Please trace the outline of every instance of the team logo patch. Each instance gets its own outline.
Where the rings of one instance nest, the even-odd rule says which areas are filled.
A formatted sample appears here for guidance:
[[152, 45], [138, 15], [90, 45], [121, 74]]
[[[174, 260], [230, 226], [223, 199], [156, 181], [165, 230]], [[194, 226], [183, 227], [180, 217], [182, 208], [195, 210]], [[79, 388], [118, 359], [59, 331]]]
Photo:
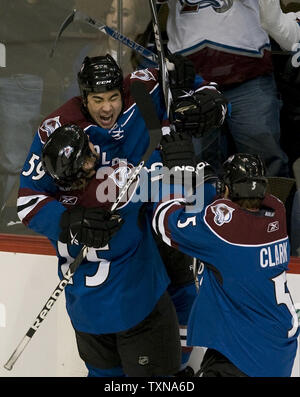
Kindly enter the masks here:
[[108, 177], [112, 179], [119, 188], [122, 188], [125, 184], [126, 183], [132, 168], [127, 165], [125, 166], [121, 166], [113, 171]]
[[153, 80], [155, 81], [155, 78], [153, 74], [147, 69], [140, 69], [142, 70], [133, 71], [135, 72], [131, 73], [130, 79], [132, 79], [136, 78], [144, 81], [148, 81]]
[[[124, 161], [120, 161], [119, 163], [114, 165], [110, 167], [102, 167], [97, 170], [96, 178], [99, 182], [96, 192], [97, 201], [104, 204], [113, 203], [117, 200], [122, 189], [126, 184], [130, 178], [135, 168], [132, 164]], [[118, 205], [117, 209], [122, 208], [128, 204], [133, 196], [138, 186], [139, 182], [139, 175], [132, 182], [123, 196]]]
[[61, 124], [59, 120], [60, 116], [58, 116], [46, 120], [43, 122], [39, 129], [39, 133], [42, 143], [45, 143], [47, 139], [53, 132], [55, 130], [59, 127], [61, 126]]
[[268, 224], [267, 232], [269, 233], [274, 232], [278, 230], [279, 230], [279, 221], [275, 221]]
[[221, 226], [225, 223], [229, 223], [232, 219], [232, 214], [234, 210], [234, 209], [230, 207], [223, 203], [221, 203], [210, 207], [212, 211], [215, 214], [214, 221], [216, 225]]

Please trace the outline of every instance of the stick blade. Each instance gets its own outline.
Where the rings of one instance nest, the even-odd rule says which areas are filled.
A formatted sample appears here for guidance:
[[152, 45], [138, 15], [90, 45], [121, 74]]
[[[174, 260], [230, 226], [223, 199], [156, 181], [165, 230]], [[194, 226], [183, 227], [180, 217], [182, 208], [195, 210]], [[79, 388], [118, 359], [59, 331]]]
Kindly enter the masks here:
[[49, 57], [52, 58], [54, 54], [58, 42], [63, 32], [73, 21], [77, 11], [75, 10], [77, 9], [73, 9], [72, 13], [68, 15], [61, 25], [56, 37], [54, 44], [50, 52]]

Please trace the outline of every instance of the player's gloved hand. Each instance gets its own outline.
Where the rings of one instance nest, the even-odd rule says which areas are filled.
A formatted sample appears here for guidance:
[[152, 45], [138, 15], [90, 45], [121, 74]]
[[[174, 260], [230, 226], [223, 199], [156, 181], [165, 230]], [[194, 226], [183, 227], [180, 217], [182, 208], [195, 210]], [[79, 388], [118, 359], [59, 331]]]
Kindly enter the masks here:
[[171, 130], [170, 134], [164, 135], [161, 139], [160, 143], [161, 149], [161, 154], [163, 166], [170, 169], [176, 166], [195, 166], [195, 157], [194, 148], [191, 136], [186, 134], [182, 134], [172, 131]]
[[66, 210], [62, 215], [60, 221], [61, 232], [59, 237], [59, 241], [70, 244], [83, 244], [89, 247], [98, 248], [106, 246], [112, 237], [121, 227], [124, 222], [120, 216], [116, 214], [112, 214], [109, 210], [102, 208], [92, 208], [74, 207], [76, 208]]
[[185, 134], [181, 134], [171, 130], [170, 134], [163, 136], [160, 142], [162, 162], [164, 167], [164, 177], [163, 179], [164, 183], [183, 183], [185, 178], [185, 182], [190, 183], [194, 177], [195, 169], [195, 154], [191, 136]]
[[181, 96], [173, 102], [172, 113], [173, 124], [175, 125], [176, 131], [189, 134], [195, 137], [200, 137], [212, 130], [221, 126], [224, 122], [227, 111], [228, 100], [216, 89], [212, 83], [209, 85], [201, 88], [192, 95]]
[[194, 66], [191, 60], [182, 55], [178, 54], [167, 54], [167, 60], [175, 66], [172, 70], [168, 68], [169, 76], [169, 81], [170, 87], [172, 94], [175, 98], [180, 94], [182, 90], [189, 92], [191, 90], [193, 90], [195, 78], [195, 74], [196, 75]]

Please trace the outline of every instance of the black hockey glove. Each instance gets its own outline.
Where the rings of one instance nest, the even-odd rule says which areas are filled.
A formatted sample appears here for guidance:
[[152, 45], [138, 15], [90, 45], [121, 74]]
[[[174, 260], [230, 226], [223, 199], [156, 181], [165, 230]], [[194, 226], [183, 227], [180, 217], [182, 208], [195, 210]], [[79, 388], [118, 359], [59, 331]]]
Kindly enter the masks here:
[[192, 95], [188, 95], [180, 97], [175, 101], [173, 102], [172, 113], [173, 124], [175, 125], [176, 131], [189, 134], [195, 137], [200, 137], [212, 130], [219, 127], [223, 124], [227, 111], [228, 100], [219, 91], [212, 86], [212, 88], [203, 88], [197, 91]]
[[163, 182], [166, 184], [174, 183], [178, 184], [193, 185], [195, 173], [195, 158], [194, 149], [191, 137], [188, 135], [183, 135], [173, 131], [171, 133], [163, 136], [160, 143], [161, 147], [161, 155], [164, 168], [164, 173]]
[[194, 148], [191, 137], [186, 134], [182, 134], [172, 131], [171, 133], [163, 136], [160, 142], [161, 148], [161, 154], [163, 166], [171, 169], [176, 166], [195, 166], [195, 157]]
[[196, 75], [194, 66], [192, 62], [187, 58], [179, 54], [167, 54], [168, 61], [174, 64], [174, 70], [169, 70], [169, 80], [170, 88], [174, 97], [177, 98], [177, 92], [183, 90], [188, 92], [194, 88], [195, 75]]
[[98, 248], [106, 246], [114, 234], [121, 228], [123, 221], [119, 215], [113, 214], [109, 211], [103, 208], [92, 208], [75, 207], [75, 208], [66, 210], [62, 215], [60, 222], [61, 232], [59, 238], [60, 242], [71, 244], [83, 244], [89, 247]]

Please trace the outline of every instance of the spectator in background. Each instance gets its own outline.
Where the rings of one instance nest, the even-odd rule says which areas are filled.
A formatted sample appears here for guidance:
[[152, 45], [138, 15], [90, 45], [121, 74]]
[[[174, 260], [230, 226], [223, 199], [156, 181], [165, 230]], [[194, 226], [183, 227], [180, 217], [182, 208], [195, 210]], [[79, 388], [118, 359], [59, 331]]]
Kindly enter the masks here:
[[[262, 27], [266, 30], [272, 39], [276, 41], [275, 46], [277, 43], [283, 52], [275, 51], [273, 58], [277, 84], [281, 95], [282, 104], [280, 121], [281, 125], [281, 144], [288, 156], [290, 172], [292, 177], [299, 178], [293, 171], [293, 164], [300, 156], [300, 137], [299, 133], [300, 107], [300, 76], [299, 72], [300, 28], [299, 24], [300, 12], [300, 3], [287, 1], [269, 0], [259, 0]], [[300, 191], [298, 187], [295, 193], [290, 207], [287, 208], [288, 225], [290, 226], [290, 231], [291, 255], [300, 257]]]
[[300, 155], [300, 136], [299, 132], [300, 108], [300, 77], [299, 68], [300, 64], [299, 60], [300, 50], [300, 28], [299, 24], [300, 12], [300, 2], [296, 8], [296, 3], [287, 4], [283, 9], [288, 13], [283, 13], [278, 0], [260, 0], [260, 8], [262, 25], [273, 39], [272, 44], [273, 55], [272, 57], [276, 81], [281, 97], [282, 105], [280, 117], [281, 131], [281, 145], [288, 156], [290, 173], [293, 178], [294, 176], [292, 166], [294, 162]]
[[[233, 148], [228, 150], [259, 154], [265, 162], [268, 176], [289, 176], [288, 161], [287, 156], [280, 146], [280, 102], [274, 77], [268, 33], [261, 26], [259, 1], [255, 0], [234, 1], [232, 7], [224, 13], [217, 13], [210, 7], [200, 8], [201, 0], [192, 2], [168, 0], [169, 13], [167, 21], [168, 47], [171, 53], [179, 53], [186, 56], [193, 61], [197, 72], [209, 81], [214, 81], [218, 83], [220, 88], [231, 104], [232, 108], [231, 118], [227, 120], [228, 128], [233, 140]], [[224, 143], [220, 143], [220, 131], [216, 130], [211, 134], [194, 141], [196, 154], [213, 165], [217, 170], [228, 153], [224, 149]]]
[[[94, 57], [108, 52], [120, 65], [124, 71], [125, 76], [126, 75], [134, 70], [130, 61], [131, 49], [122, 44], [121, 42], [99, 31], [96, 40], [92, 40], [82, 47], [75, 58], [73, 69], [73, 80], [71, 83], [64, 96], [64, 100], [67, 100], [74, 96], [79, 94], [76, 76], [82, 62], [86, 55], [87, 56]], [[123, 35], [134, 40], [135, 36], [140, 32], [143, 32], [150, 18], [150, 12], [149, 7], [141, 7], [139, 0], [122, 0], [122, 11], [121, 15], [122, 21], [122, 29], [120, 29], [118, 21], [119, 17], [118, 0], [111, 0], [109, 7], [105, 4], [106, 15], [104, 22], [114, 30], [122, 32]], [[79, 0], [79, 10], [84, 10]], [[89, 15], [93, 17], [95, 15]], [[121, 51], [119, 53], [119, 47]]]
[[300, 3], [298, 8], [298, 12], [291, 12], [285, 13], [282, 9], [279, 0], [259, 0], [260, 13], [261, 25], [264, 30], [268, 33], [270, 37], [276, 41], [283, 50], [292, 51], [295, 45], [300, 42], [300, 25], [299, 27], [300, 20], [297, 18], [300, 18]]
[[[122, 12], [122, 33], [126, 36], [132, 39], [139, 33], [144, 30], [150, 18], [150, 12], [149, 7], [142, 7], [140, 0], [122, 0], [123, 7]], [[106, 18], [106, 24], [116, 30], [119, 30], [118, 25], [118, 0], [113, 0]], [[121, 57], [120, 62], [125, 75], [133, 71], [130, 63], [131, 49], [121, 44]], [[114, 59], [117, 60], [117, 54], [120, 43], [111, 37], [107, 37], [107, 47]]]
[[[300, 156], [300, 138], [299, 134], [300, 106], [300, 87], [299, 60], [300, 40], [300, 3], [287, 1], [269, 0], [259, 0], [262, 27], [266, 30], [272, 39], [274, 39], [283, 51], [289, 51], [285, 57], [283, 52], [277, 57], [273, 56], [276, 76], [276, 81], [281, 95], [282, 105], [280, 122], [281, 124], [281, 144], [288, 156], [291, 176], [297, 178], [293, 171], [292, 165]], [[298, 188], [294, 195], [290, 211], [287, 211], [288, 219], [290, 230], [291, 256], [300, 256], [300, 190]], [[281, 58], [284, 62], [282, 67], [278, 58]]]

